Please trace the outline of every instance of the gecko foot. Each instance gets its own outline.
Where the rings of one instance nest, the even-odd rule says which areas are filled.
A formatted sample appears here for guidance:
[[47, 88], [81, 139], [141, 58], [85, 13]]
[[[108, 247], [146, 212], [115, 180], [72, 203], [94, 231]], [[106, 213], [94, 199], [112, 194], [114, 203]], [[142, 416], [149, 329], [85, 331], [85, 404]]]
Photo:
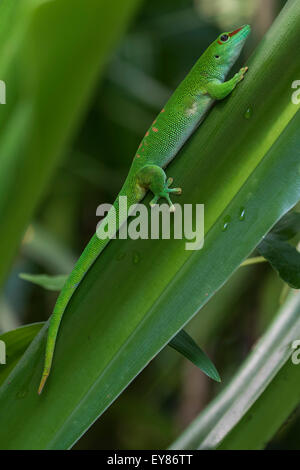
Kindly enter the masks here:
[[173, 182], [173, 178], [167, 178], [165, 173], [163, 169], [157, 165], [146, 165], [138, 172], [137, 177], [137, 183], [146, 189], [150, 189], [154, 195], [154, 196], [150, 203], [150, 206], [153, 207], [158, 203], [159, 199], [164, 198], [168, 203], [170, 207], [170, 211], [174, 212], [175, 208], [170, 198], [170, 193], [180, 195], [182, 192], [181, 188], [170, 188]]
[[182, 194], [182, 189], [180, 188], [169, 188], [168, 186], [168, 182], [171, 184], [168, 179], [168, 181], [164, 190], [157, 195], [154, 196], [150, 203], [150, 206], [153, 207], [158, 203], [159, 199], [164, 198], [168, 203], [170, 207], [170, 212], [175, 212], [175, 207], [170, 198], [170, 193], [172, 193], [178, 195]]

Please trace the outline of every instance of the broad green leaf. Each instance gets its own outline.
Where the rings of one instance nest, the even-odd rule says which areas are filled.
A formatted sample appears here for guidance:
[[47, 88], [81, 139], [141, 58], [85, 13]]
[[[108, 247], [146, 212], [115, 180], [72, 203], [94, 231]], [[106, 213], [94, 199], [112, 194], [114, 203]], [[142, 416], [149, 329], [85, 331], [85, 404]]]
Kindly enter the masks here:
[[[215, 367], [208, 357], [188, 334], [183, 329], [170, 341], [169, 345], [180, 353], [202, 370], [209, 377], [219, 382], [221, 381], [220, 377]], [[56, 291], [60, 291], [63, 287], [68, 276], [64, 275], [53, 276], [42, 274], [44, 275], [34, 275], [26, 273], [20, 273], [19, 276], [22, 279], [43, 287], [48, 290]]]
[[291, 246], [288, 242], [282, 241], [273, 237], [269, 236], [259, 244], [258, 250], [262, 256], [268, 260], [271, 265], [278, 273], [281, 278], [291, 287], [296, 289], [300, 289], [300, 254], [295, 247]]
[[22, 279], [43, 287], [44, 288], [48, 290], [56, 291], [60, 291], [63, 287], [68, 276], [66, 275], [61, 275], [53, 276], [42, 274], [44, 275], [36, 275], [25, 273], [20, 273], [19, 276]]
[[44, 321], [40, 323], [30, 324], [2, 334], [0, 336], [0, 341], [4, 341], [6, 348], [6, 364], [0, 365], [0, 386], [8, 376], [20, 359], [28, 347], [31, 342], [41, 329], [44, 325]]
[[[221, 380], [219, 375], [215, 367], [208, 357], [188, 334], [183, 329], [170, 341], [169, 345], [180, 353], [202, 370], [207, 375], [214, 380], [220, 382]], [[48, 290], [59, 291], [62, 289], [68, 276], [64, 275], [53, 276], [47, 275], [34, 275], [20, 272], [19, 277], [24, 280], [31, 282]]]
[[[229, 98], [216, 106], [167, 170], [168, 176], [173, 176], [176, 185], [184, 188], [180, 203], [205, 203], [205, 243], [202, 251], [189, 251], [185, 249], [185, 240], [113, 240], [106, 248], [80, 284], [66, 310], [58, 337], [52, 372], [43, 394], [38, 397], [37, 390], [42, 368], [46, 336], [46, 326], [35, 339], [0, 390], [0, 447], [7, 449], [69, 449], [119, 395], [138, 374], [208, 301], [250, 254], [281, 217], [300, 200], [299, 134], [300, 118], [299, 107], [291, 102], [292, 83], [300, 73], [300, 63], [295, 59], [295, 45], [300, 41], [300, 2], [290, 0], [248, 63], [249, 71], [245, 80]], [[250, 106], [252, 111], [250, 120], [244, 117]], [[23, 396], [22, 400], [15, 399], [18, 392]], [[145, 203], [149, 204], [150, 196], [146, 196]]]
[[15, 255], [22, 236], [48, 185], [86, 109], [109, 54], [127, 25], [140, 0], [115, 0], [111, 2], [104, 0], [21, 0], [2, 0], [0, 7], [0, 44], [0, 61], [1, 79], [6, 82], [8, 95], [7, 104], [0, 107], [0, 124], [1, 128], [0, 143], [0, 220], [5, 222], [5, 229], [1, 233], [0, 256], [0, 283], [3, 283]]
[[300, 292], [293, 291], [280, 309], [272, 324], [266, 332], [260, 339], [249, 356], [231, 381], [170, 447], [172, 449], [214, 449], [218, 447], [227, 449], [246, 448], [254, 449], [264, 447], [268, 441], [280, 426], [300, 400], [299, 391], [300, 367], [292, 364], [291, 358], [293, 341], [300, 337]]
[[190, 336], [183, 329], [170, 341], [169, 345], [177, 351], [184, 356], [198, 367], [209, 377], [217, 382], [221, 382], [221, 379], [217, 370], [214, 365], [208, 357]]

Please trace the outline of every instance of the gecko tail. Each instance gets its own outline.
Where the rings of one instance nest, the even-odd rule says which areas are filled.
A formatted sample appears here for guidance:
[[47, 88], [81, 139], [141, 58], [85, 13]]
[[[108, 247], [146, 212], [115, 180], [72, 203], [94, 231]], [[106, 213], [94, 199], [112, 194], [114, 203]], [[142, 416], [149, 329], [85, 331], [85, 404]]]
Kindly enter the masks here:
[[[66, 308], [75, 290], [87, 272], [100, 254], [109, 242], [111, 237], [107, 237], [103, 240], [99, 238], [96, 233], [89, 242], [64, 285], [56, 302], [53, 313], [50, 319], [46, 346], [44, 366], [42, 376], [38, 390], [38, 394], [41, 394], [51, 370], [55, 347], [60, 324]], [[114, 216], [114, 211], [109, 211], [104, 220]], [[118, 200], [116, 200], [114, 204], [115, 211], [118, 211]], [[122, 217], [119, 216], [123, 223], [127, 218], [127, 214]], [[134, 203], [138, 202], [134, 198]]]
[[45, 373], [43, 373], [42, 376], [38, 390], [38, 394], [41, 395], [42, 392], [46, 382], [49, 375], [49, 372]]

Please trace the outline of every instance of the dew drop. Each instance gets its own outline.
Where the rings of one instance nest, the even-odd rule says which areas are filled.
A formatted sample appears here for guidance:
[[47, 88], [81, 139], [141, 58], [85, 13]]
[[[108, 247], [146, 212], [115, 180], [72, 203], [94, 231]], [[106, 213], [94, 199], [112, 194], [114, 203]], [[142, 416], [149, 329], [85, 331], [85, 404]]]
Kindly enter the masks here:
[[223, 221], [223, 226], [222, 231], [226, 231], [228, 228], [231, 221], [231, 217], [229, 215], [225, 217]]
[[21, 399], [25, 398], [28, 392], [28, 390], [24, 389], [22, 391], [21, 389], [18, 393], [17, 391], [16, 397], [19, 399]]
[[245, 209], [246, 208], [242, 207], [240, 209], [239, 219], [240, 221], [244, 221], [245, 219], [246, 214]]
[[251, 107], [249, 107], [246, 111], [244, 115], [244, 116], [246, 119], [250, 119], [252, 117], [253, 111]]
[[138, 252], [134, 252], [133, 255], [132, 259], [134, 264], [138, 264], [140, 261], [141, 257], [139, 253]]
[[122, 252], [121, 252], [117, 254], [116, 259], [117, 261], [121, 261], [122, 260], [126, 257], [126, 253]]

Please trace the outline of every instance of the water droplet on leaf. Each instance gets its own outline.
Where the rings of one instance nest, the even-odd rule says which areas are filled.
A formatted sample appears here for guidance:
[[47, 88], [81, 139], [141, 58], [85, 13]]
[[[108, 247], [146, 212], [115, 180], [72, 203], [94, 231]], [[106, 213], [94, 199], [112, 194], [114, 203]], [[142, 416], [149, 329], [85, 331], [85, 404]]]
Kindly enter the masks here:
[[223, 221], [223, 226], [222, 230], [225, 231], [227, 230], [231, 221], [231, 217], [229, 215], [225, 217]]
[[244, 115], [244, 116], [246, 119], [250, 119], [252, 117], [253, 111], [251, 107], [249, 107], [246, 111]]
[[138, 252], [134, 252], [133, 255], [133, 262], [134, 264], [138, 264], [141, 258], [140, 254]]
[[239, 219], [240, 221], [244, 221], [245, 219], [246, 214], [245, 209], [246, 208], [242, 207], [240, 209]]
[[28, 390], [24, 389], [22, 391], [21, 389], [18, 393], [17, 391], [16, 397], [19, 399], [21, 399], [25, 398], [28, 392]]
[[116, 259], [118, 261], [122, 260], [126, 257], [126, 253], [122, 252], [121, 252], [117, 254]]

